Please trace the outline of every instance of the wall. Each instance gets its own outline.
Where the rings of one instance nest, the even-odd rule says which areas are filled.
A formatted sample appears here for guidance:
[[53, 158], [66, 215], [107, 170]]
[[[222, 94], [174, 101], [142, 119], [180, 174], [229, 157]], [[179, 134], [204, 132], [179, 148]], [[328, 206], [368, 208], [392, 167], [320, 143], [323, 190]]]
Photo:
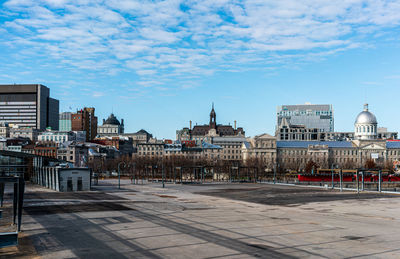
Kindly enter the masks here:
[[[90, 169], [86, 168], [62, 168], [59, 170], [60, 180], [60, 190], [58, 191], [65, 192], [69, 191], [68, 188], [68, 180], [71, 179], [72, 181], [72, 191], [89, 191], [90, 189], [90, 180], [91, 180], [90, 176], [91, 172]], [[82, 180], [82, 186], [81, 190], [78, 190], [78, 179], [81, 178]]]
[[82, 179], [82, 186], [81, 191], [90, 191], [91, 182], [91, 170], [88, 168], [71, 168], [49, 167], [42, 167], [36, 171], [33, 180], [35, 183], [48, 188], [51, 189], [62, 192], [68, 192], [68, 180], [71, 179], [72, 181], [72, 192], [78, 191], [78, 178], [81, 177]]

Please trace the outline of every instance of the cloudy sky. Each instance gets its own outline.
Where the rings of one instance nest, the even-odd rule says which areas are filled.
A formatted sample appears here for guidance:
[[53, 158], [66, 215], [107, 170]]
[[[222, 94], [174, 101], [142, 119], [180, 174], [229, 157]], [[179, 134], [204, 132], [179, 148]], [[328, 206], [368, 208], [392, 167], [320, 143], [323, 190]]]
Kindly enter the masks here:
[[317, 104], [333, 104], [335, 112], [335, 128], [339, 131], [351, 131], [356, 116], [366, 101], [377, 117], [379, 125], [396, 131], [400, 130], [399, 110], [400, 70], [400, 1], [366, 0], [268, 0], [238, 1], [221, 0], [181, 1], [141, 1], [119, 0], [94, 1], [86, 0], [0, 0], [0, 83], [40, 83], [50, 87], [52, 96], [59, 99], [61, 111], [75, 110], [84, 106], [94, 106], [100, 121], [112, 112], [125, 119], [127, 132], [144, 128], [159, 138], [174, 138], [176, 129], [188, 126], [190, 120], [199, 124], [207, 123], [211, 102], [215, 103], [218, 123], [232, 124], [235, 119], [251, 136], [265, 132], [274, 133], [277, 105], [309, 102]]

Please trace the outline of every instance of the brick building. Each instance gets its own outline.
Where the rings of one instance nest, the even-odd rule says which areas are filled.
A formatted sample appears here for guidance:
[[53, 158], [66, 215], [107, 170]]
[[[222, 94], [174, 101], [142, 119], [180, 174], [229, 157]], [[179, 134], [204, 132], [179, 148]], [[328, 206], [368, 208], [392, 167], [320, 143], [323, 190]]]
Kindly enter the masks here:
[[86, 108], [82, 109], [76, 113], [71, 114], [71, 127], [72, 131], [86, 131], [86, 141], [92, 141], [97, 135], [97, 126], [98, 120], [96, 116], [95, 115], [95, 108], [90, 108], [84, 107]]

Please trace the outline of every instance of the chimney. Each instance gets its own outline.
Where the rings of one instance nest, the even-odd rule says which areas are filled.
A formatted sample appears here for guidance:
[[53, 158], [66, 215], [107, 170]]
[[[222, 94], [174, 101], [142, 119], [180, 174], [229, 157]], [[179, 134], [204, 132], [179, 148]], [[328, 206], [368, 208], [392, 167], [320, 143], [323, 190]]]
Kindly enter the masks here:
[[121, 119], [121, 125], [124, 125], [124, 119]]
[[190, 119], [190, 128], [189, 128], [191, 131], [192, 127], [192, 121]]
[[236, 126], [237, 122], [235, 119], [234, 124], [234, 128], [236, 131]]

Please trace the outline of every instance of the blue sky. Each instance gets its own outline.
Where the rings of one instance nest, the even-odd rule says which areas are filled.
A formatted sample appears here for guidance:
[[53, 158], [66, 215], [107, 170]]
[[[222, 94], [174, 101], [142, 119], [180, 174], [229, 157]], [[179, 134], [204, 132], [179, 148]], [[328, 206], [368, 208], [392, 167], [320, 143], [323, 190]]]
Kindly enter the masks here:
[[144, 128], [159, 138], [174, 138], [176, 129], [188, 126], [189, 120], [199, 124], [208, 123], [211, 102], [215, 103], [217, 122], [227, 124], [237, 120], [250, 137], [265, 132], [273, 134], [276, 122], [276, 105], [309, 103], [317, 104], [333, 104], [335, 113], [335, 128], [339, 131], [352, 131], [355, 118], [365, 102], [370, 103], [370, 109], [377, 116], [379, 125], [399, 132], [400, 48], [400, 1], [362, 0], [330, 0], [230, 1], [226, 0], [180, 1], [139, 1], [117, 0], [100, 1], [78, 0], [12, 0], [0, 2], [0, 83], [40, 83], [50, 87], [52, 96], [59, 99], [61, 111], [75, 110], [84, 106], [94, 106], [100, 121], [112, 112], [126, 120], [126, 131], [132, 132]]

